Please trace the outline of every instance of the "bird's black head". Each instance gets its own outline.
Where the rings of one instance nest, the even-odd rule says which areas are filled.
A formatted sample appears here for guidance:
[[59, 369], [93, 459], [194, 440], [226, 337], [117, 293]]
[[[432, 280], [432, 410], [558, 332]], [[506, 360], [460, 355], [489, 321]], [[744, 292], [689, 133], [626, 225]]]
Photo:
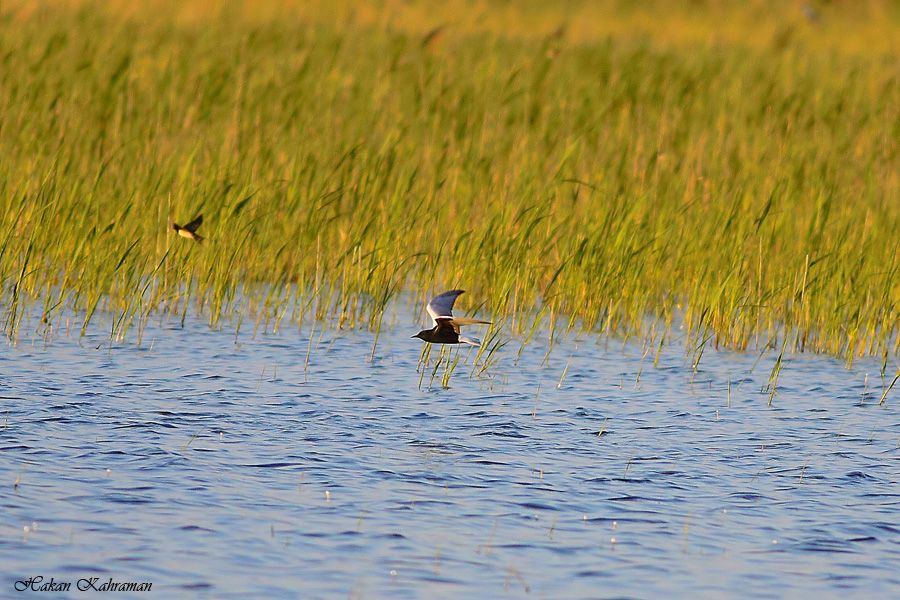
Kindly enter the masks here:
[[413, 338], [417, 338], [425, 340], [425, 335], [430, 331], [428, 330], [423, 330], [418, 333], [410, 337]]

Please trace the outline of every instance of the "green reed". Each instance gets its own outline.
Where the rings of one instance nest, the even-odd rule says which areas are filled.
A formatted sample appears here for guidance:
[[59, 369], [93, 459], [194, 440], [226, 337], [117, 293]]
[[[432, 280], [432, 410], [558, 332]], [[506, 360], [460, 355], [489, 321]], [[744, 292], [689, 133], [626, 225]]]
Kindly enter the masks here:
[[[152, 313], [169, 313], [182, 319], [196, 313], [214, 326], [230, 317], [257, 332], [318, 320], [334, 326], [380, 330], [385, 309], [406, 290], [411, 313], [433, 292], [458, 285], [468, 290], [461, 306], [504, 322], [507, 334], [538, 339], [537, 331], [551, 330], [549, 340], [574, 329], [640, 337], [659, 347], [682, 339], [698, 360], [706, 348], [779, 348], [845, 356], [880, 355], [885, 363], [900, 350], [900, 110], [897, 64], [889, 46], [872, 36], [870, 47], [837, 40], [861, 40], [873, 29], [859, 14], [827, 13], [840, 27], [791, 21], [789, 2], [765, 5], [791, 25], [725, 28], [722, 39], [705, 38], [681, 3], [653, 3], [674, 25], [657, 39], [634, 13], [618, 3], [571, 3], [580, 14], [606, 15], [610, 32], [587, 32], [558, 7], [497, 4], [496, 11], [519, 10], [523, 21], [505, 34], [488, 10], [483, 25], [463, 18], [438, 31], [418, 3], [394, 21], [260, 10], [247, 17], [248, 6], [293, 6], [276, 0], [247, 5], [244, 12], [199, 0], [186, 17], [164, 1], [125, 10], [117, 2], [28, 5], [0, 8], [0, 297], [5, 334], [16, 339], [25, 313], [36, 313], [49, 328], [75, 314], [83, 332], [99, 310], [114, 317], [110, 337], [122, 340], [133, 332], [138, 340]], [[202, 245], [175, 236], [166, 226], [203, 212]], [[880, 15], [887, 33], [898, 24], [897, 10], [888, 2]], [[729, 10], [713, 2], [708, 9], [728, 22]]]

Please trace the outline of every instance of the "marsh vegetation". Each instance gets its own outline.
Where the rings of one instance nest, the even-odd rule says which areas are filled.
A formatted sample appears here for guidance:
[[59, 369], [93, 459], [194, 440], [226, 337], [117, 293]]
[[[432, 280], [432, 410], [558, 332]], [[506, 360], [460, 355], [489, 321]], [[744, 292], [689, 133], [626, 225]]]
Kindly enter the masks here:
[[[306, 324], [379, 330], [387, 303], [402, 297], [414, 313], [433, 291], [459, 286], [469, 289], [468, 305], [522, 339], [574, 329], [642, 339], [653, 348], [666, 343], [675, 328], [698, 360], [706, 347], [817, 352], [840, 356], [897, 356], [900, 294], [900, 206], [897, 146], [900, 102], [896, 56], [890, 32], [898, 26], [898, 8], [890, 2], [834, 3], [812, 21], [792, 3], [765, 2], [739, 7], [709, 1], [701, 11], [678, 3], [475, 4], [344, 3], [265, 0], [254, 3], [5, 2], [0, 12], [0, 261], [2, 325], [15, 340], [25, 312], [41, 317], [47, 329], [85, 330], [98, 310], [115, 315], [109, 337], [137, 339], [151, 314], [200, 315], [214, 326], [224, 317], [254, 331]], [[203, 245], [180, 238], [165, 226], [169, 218], [184, 219], [204, 213]]]

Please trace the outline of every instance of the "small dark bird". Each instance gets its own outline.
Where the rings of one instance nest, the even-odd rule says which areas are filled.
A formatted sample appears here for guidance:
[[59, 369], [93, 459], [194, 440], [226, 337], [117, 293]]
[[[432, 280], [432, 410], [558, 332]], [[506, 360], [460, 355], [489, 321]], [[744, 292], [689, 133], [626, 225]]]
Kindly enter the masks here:
[[176, 224], [170, 217], [169, 221], [172, 228], [175, 231], [181, 236], [198, 242], [202, 242], [204, 238], [195, 232], [199, 228], [203, 221], [203, 216], [200, 214], [190, 222], [183, 226]]
[[429, 49], [438, 44], [445, 32], [447, 25], [443, 24], [432, 29], [423, 36], [421, 40], [421, 44], [422, 48]]
[[452, 313], [452, 308], [456, 300], [465, 291], [461, 290], [450, 290], [435, 297], [427, 304], [426, 309], [433, 320], [434, 328], [423, 330], [411, 337], [421, 339], [426, 342], [445, 344], [466, 344], [478, 347], [481, 346], [479, 340], [460, 336], [460, 326], [474, 324], [490, 324], [492, 322], [468, 318], [454, 317]]

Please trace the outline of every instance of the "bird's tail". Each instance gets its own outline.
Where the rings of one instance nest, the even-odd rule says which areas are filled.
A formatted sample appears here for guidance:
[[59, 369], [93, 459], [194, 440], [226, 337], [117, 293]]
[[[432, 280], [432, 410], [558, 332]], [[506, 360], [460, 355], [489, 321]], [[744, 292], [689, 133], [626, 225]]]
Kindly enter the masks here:
[[459, 341], [460, 343], [470, 345], [476, 347], [480, 347], [482, 342], [476, 338], [471, 338], [460, 336]]

